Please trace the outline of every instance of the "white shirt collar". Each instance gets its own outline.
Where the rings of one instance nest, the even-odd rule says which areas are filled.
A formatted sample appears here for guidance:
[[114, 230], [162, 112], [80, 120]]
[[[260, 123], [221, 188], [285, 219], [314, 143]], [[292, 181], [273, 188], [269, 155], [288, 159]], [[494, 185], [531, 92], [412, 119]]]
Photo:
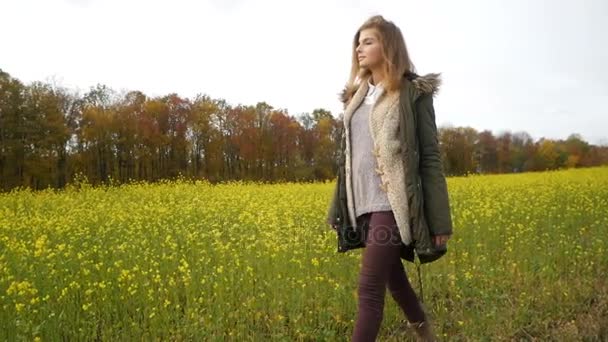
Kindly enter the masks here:
[[374, 104], [380, 95], [383, 93], [384, 89], [381, 83], [377, 85], [374, 85], [370, 83], [370, 79], [368, 79], [367, 82], [368, 86], [368, 90], [364, 101], [366, 105], [367, 104]]

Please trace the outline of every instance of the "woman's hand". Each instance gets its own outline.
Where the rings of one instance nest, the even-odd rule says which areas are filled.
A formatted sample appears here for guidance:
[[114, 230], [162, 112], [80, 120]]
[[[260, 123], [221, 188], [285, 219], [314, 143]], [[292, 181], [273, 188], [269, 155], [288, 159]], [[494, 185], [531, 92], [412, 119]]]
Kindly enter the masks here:
[[433, 241], [437, 246], [441, 245], [445, 245], [447, 243], [451, 236], [449, 235], [438, 235], [433, 237]]

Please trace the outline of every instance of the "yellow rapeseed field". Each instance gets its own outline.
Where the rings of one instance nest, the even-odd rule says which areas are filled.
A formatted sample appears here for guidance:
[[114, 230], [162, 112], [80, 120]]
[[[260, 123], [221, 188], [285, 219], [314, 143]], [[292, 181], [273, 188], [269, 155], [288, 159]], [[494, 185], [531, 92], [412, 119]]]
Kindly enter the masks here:
[[[235, 182], [213, 186], [205, 182], [168, 181], [157, 184], [133, 184], [116, 187], [91, 187], [84, 183], [59, 192], [16, 191], [0, 195], [0, 341], [119, 340], [226, 340], [343, 341], [349, 339], [356, 313], [356, 291], [361, 249], [338, 255], [335, 233], [323, 222], [334, 183], [292, 184], [259, 184]], [[561, 340], [608, 337], [608, 167], [510, 175], [474, 176], [448, 179], [455, 233], [446, 256], [435, 263], [421, 266], [425, 305], [434, 321], [437, 333], [448, 340], [530, 340], [534, 338]], [[395, 332], [404, 316], [387, 293], [381, 340], [403, 340], [405, 336]], [[419, 290], [414, 264], [405, 263], [415, 289]]]

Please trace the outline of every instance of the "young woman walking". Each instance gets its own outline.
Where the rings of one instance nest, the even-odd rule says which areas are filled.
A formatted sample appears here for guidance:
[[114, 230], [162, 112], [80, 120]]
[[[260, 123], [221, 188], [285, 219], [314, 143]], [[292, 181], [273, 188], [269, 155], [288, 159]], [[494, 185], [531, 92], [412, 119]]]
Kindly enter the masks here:
[[[368, 222], [358, 286], [358, 311], [351, 341], [375, 341], [383, 318], [385, 292], [387, 287], [407, 318], [408, 324], [422, 341], [434, 341], [435, 337], [428, 319], [407, 277], [401, 259], [405, 248], [416, 252], [421, 260], [432, 261], [445, 253], [447, 242], [453, 232], [446, 183], [441, 163], [433, 103], [433, 97], [440, 83], [439, 74], [416, 75], [402, 33], [396, 25], [380, 16], [372, 16], [357, 31], [353, 41], [351, 75], [341, 97], [344, 103], [345, 165], [346, 205], [350, 222]], [[340, 199], [336, 194], [329, 209], [327, 221], [335, 230], [340, 223], [336, 214]]]

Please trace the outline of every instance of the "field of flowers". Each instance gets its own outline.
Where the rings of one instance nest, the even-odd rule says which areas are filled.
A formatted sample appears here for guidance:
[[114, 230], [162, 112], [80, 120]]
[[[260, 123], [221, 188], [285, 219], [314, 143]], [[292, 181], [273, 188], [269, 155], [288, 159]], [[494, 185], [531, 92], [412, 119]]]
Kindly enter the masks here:
[[[94, 188], [82, 183], [60, 192], [17, 191], [0, 195], [0, 341], [117, 340], [224, 340], [345, 341], [350, 337], [356, 312], [356, 291], [361, 249], [338, 255], [335, 233], [323, 222], [334, 183], [268, 185], [237, 182], [217, 185], [179, 181]], [[455, 232], [445, 257], [434, 263], [421, 266], [425, 305], [433, 319], [438, 335], [448, 340], [507, 340], [608, 338], [608, 167], [537, 173], [448, 178]], [[388, 293], [380, 340], [403, 340], [406, 333], [395, 332], [404, 316]], [[414, 264], [405, 263], [415, 290], [419, 290]]]

